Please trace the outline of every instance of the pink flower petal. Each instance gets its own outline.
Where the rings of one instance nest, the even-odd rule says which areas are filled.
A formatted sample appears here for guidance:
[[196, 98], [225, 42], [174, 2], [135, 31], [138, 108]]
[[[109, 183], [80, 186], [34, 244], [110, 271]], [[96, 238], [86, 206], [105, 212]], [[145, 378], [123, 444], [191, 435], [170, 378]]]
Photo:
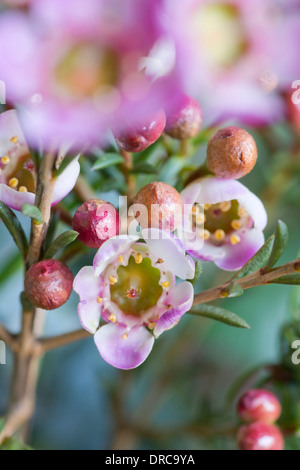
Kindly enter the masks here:
[[97, 331], [101, 317], [102, 305], [97, 302], [97, 297], [101, 297], [102, 293], [102, 282], [101, 278], [96, 278], [94, 275], [94, 271], [92, 267], [83, 267], [75, 278], [73, 286], [74, 291], [80, 296], [80, 302], [78, 306], [78, 312], [81, 323], [84, 329], [85, 329], [93, 334]]
[[94, 266], [95, 276], [100, 276], [101, 274], [112, 261], [111, 260], [115, 259], [127, 250], [132, 244], [138, 240], [137, 236], [120, 235], [120, 236], [110, 238], [110, 239], [103, 243], [103, 244], [98, 251], [94, 259]]
[[75, 185], [79, 175], [80, 171], [80, 166], [78, 161], [80, 156], [77, 156], [66, 168], [58, 177], [55, 184], [52, 200], [52, 205], [54, 205], [61, 201], [65, 196], [71, 192]]
[[158, 321], [154, 330], [155, 337], [157, 337], [161, 334], [166, 330], [170, 329], [177, 325], [181, 318], [185, 313], [191, 309], [193, 303], [194, 295], [194, 290], [192, 284], [189, 282], [183, 282], [174, 287], [169, 294], [168, 299], [169, 304], [173, 307], [165, 313]]
[[242, 236], [241, 241], [238, 245], [229, 245], [223, 246], [226, 252], [223, 258], [215, 260], [216, 265], [221, 269], [229, 271], [234, 271], [239, 269], [243, 267], [245, 263], [249, 261], [252, 256], [261, 248], [264, 243], [264, 236], [262, 231], [254, 229], [248, 231]]
[[35, 201], [35, 194], [28, 192], [20, 192], [16, 190], [11, 188], [5, 184], [0, 184], [0, 201], [4, 202], [8, 206], [17, 211], [21, 211], [23, 205], [27, 203], [33, 205]]
[[168, 232], [164, 232], [158, 229], [147, 229], [142, 231], [142, 234], [152, 254], [158, 258], [163, 258], [165, 269], [182, 279], [191, 279], [194, 277], [195, 269], [195, 264], [191, 258], [186, 255], [184, 246], [180, 240], [172, 234]]
[[[127, 370], [135, 368], [142, 364], [151, 352], [154, 342], [154, 336], [144, 327], [136, 327], [127, 332], [125, 327], [109, 324], [100, 328], [95, 335], [94, 339], [100, 354], [104, 360], [114, 367], [121, 369]], [[128, 335], [127, 339], [122, 338], [123, 334]]]

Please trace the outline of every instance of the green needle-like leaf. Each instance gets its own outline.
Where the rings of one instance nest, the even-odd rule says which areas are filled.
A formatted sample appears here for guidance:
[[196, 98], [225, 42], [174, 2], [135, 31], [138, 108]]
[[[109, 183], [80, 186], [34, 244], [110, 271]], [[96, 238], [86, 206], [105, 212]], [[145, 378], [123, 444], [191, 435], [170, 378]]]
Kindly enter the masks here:
[[249, 329], [250, 327], [244, 320], [235, 314], [229, 311], [219, 307], [203, 304], [198, 306], [194, 306], [192, 310], [189, 313], [193, 315], [196, 315], [212, 319], [234, 327], [241, 328]]
[[51, 259], [65, 247], [74, 241], [79, 236], [78, 232], [71, 230], [65, 232], [57, 237], [50, 246], [46, 252], [44, 256], [44, 259]]
[[14, 213], [7, 205], [0, 201], [0, 217], [8, 230], [12, 236], [17, 246], [24, 257], [26, 256], [28, 248], [28, 242], [25, 235], [24, 231], [18, 219]]
[[298, 275], [298, 273], [296, 274], [292, 274], [280, 277], [274, 280], [273, 280], [269, 282], [275, 284], [294, 285], [300, 285], [300, 272]]
[[264, 266], [268, 260], [271, 254], [274, 242], [275, 235], [272, 235], [265, 243], [262, 247], [234, 276], [232, 279], [233, 281], [239, 279], [240, 279], [252, 274]]
[[132, 168], [131, 173], [136, 174], [158, 174], [158, 172], [156, 168], [152, 165], [148, 163], [140, 163], [136, 165], [135, 165], [133, 169]]
[[120, 155], [116, 153], [108, 153], [103, 155], [96, 161], [96, 162], [92, 168], [92, 170], [101, 170], [108, 167], [115, 165], [120, 164], [124, 162], [124, 158]]
[[36, 206], [29, 204], [24, 204], [22, 207], [22, 212], [25, 216], [29, 217], [38, 225], [42, 224], [43, 223], [43, 219], [42, 215], [40, 211]]
[[275, 234], [275, 238], [271, 254], [269, 259], [264, 269], [265, 272], [269, 271], [277, 262], [285, 251], [288, 241], [288, 229], [285, 223], [280, 220], [277, 223], [276, 231]]
[[191, 282], [193, 286], [195, 286], [200, 278], [201, 275], [203, 271], [203, 263], [201, 261], [197, 261], [195, 264], [195, 275], [193, 279], [189, 281]]

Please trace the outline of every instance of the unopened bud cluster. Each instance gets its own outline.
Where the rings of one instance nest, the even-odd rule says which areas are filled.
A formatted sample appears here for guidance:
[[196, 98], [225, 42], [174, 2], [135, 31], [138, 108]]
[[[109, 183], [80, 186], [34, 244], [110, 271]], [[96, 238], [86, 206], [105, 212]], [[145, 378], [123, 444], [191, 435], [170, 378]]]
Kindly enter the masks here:
[[281, 414], [281, 405], [277, 397], [272, 393], [267, 390], [261, 389], [254, 389], [247, 392], [242, 396], [238, 403], [237, 410], [240, 418], [247, 423], [239, 428], [237, 439], [238, 445], [241, 450], [284, 450], [284, 439], [280, 430], [274, 423], [278, 420]]

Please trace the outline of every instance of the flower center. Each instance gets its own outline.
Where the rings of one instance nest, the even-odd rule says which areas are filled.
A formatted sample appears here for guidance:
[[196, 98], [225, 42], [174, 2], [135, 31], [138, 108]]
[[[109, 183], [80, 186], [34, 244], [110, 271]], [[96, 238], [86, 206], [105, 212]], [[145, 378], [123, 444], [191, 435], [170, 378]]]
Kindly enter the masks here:
[[149, 258], [145, 257], [141, 260], [136, 257], [130, 256], [127, 266], [120, 266], [117, 270], [117, 278], [111, 279], [111, 300], [117, 304], [124, 314], [141, 317], [143, 313], [156, 305], [163, 292], [163, 287], [159, 284], [161, 277], [161, 273], [159, 269], [153, 267]]
[[196, 34], [201, 50], [205, 55], [207, 60], [214, 66], [223, 68], [231, 66], [240, 59], [247, 49], [248, 43], [244, 30], [239, 11], [236, 6], [224, 3], [217, 3], [212, 5], [208, 5], [194, 11], [192, 23], [192, 27]]
[[[27, 154], [16, 157], [13, 152], [10, 152], [6, 155], [0, 157], [0, 174], [2, 174], [7, 184], [13, 189], [17, 190], [21, 192], [26, 192], [28, 191], [34, 193], [36, 186], [35, 170], [33, 162], [31, 156]], [[17, 141], [17, 137], [10, 139], [16, 146], [16, 150], [21, 144]], [[15, 139], [14, 143], [13, 139]]]
[[92, 44], [87, 43], [76, 45], [69, 50], [55, 68], [55, 79], [63, 95], [72, 98], [78, 98], [91, 97], [105, 86], [110, 85], [116, 85], [119, 73], [116, 54], [112, 51], [108, 49], [103, 49]]
[[199, 206], [195, 204], [192, 212], [193, 222], [193, 227], [198, 233], [200, 237], [211, 242], [216, 245], [222, 245], [224, 241], [228, 241], [233, 245], [238, 244], [241, 240], [239, 233], [244, 229], [249, 228], [253, 222], [249, 214], [244, 207], [241, 206], [237, 200], [233, 200], [211, 205], [209, 204], [204, 205], [204, 212], [201, 213]]

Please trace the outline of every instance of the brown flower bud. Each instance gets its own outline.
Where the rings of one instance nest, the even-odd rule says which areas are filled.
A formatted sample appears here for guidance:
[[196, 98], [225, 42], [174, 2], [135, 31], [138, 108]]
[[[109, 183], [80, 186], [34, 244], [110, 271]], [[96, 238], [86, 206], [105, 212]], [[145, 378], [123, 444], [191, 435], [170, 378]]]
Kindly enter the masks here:
[[180, 102], [170, 115], [167, 116], [167, 121], [165, 131], [165, 133], [174, 138], [181, 140], [189, 139], [195, 137], [200, 131], [202, 127], [203, 118], [202, 117], [202, 110], [200, 106], [197, 101], [192, 98], [187, 96], [183, 96]]
[[207, 166], [210, 171], [219, 177], [233, 179], [238, 179], [246, 175], [254, 168], [257, 160], [257, 149], [256, 144], [252, 136], [246, 130], [234, 126], [233, 126], [220, 129], [209, 141], [207, 151]]
[[167, 184], [160, 182], [155, 182], [147, 185], [140, 190], [135, 199], [133, 208], [135, 216], [142, 228], [158, 228], [172, 232], [178, 227], [181, 222], [183, 213], [183, 202], [179, 193], [174, 188]]
[[27, 272], [25, 276], [25, 293], [28, 299], [35, 307], [47, 310], [53, 310], [62, 306], [69, 298], [71, 294], [73, 285], [73, 275], [69, 268], [64, 264], [54, 259], [44, 260], [33, 265], [31, 267]]
[[119, 231], [119, 214], [115, 207], [111, 204], [99, 199], [95, 199], [93, 200], [89, 200], [79, 207], [76, 212], [73, 219], [73, 229], [79, 233], [78, 239], [88, 247], [97, 249], [109, 238], [118, 235]]

